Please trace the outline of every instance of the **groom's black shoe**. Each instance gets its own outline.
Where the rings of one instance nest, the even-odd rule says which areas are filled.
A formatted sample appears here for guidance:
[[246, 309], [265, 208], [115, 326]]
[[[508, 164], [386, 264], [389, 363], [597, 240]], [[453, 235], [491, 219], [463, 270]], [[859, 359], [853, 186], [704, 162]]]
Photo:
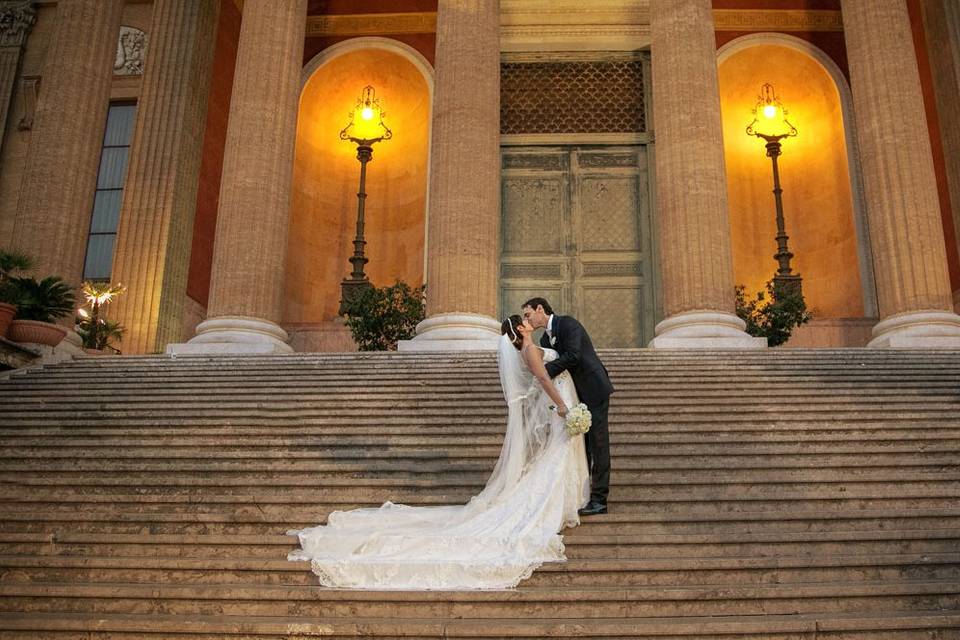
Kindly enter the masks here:
[[607, 508], [606, 504], [591, 500], [587, 504], [586, 506], [578, 510], [578, 514], [581, 516], [587, 516], [605, 514], [607, 513]]

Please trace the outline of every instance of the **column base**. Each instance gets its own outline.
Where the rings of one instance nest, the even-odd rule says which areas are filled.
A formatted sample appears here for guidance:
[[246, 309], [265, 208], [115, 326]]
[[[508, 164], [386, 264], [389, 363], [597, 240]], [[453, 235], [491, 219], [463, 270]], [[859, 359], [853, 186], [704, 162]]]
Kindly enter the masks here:
[[457, 351], [496, 350], [500, 334], [500, 323], [491, 318], [477, 314], [451, 313], [432, 316], [419, 323], [416, 330], [418, 335], [411, 340], [400, 341], [397, 348], [401, 351]]
[[746, 324], [735, 314], [707, 311], [698, 311], [677, 314], [669, 317], [656, 325], [655, 330], [656, 337], [647, 346], [656, 349], [760, 349], [768, 347], [766, 338], [751, 336], [744, 331]]
[[901, 313], [887, 318], [874, 325], [873, 338], [867, 346], [873, 348], [936, 349], [960, 349], [960, 315], [941, 310]]
[[292, 349], [287, 343], [288, 336], [284, 330], [273, 322], [256, 318], [233, 316], [222, 316], [203, 321], [197, 326], [196, 335], [186, 343], [168, 344], [165, 353], [172, 355], [189, 355], [198, 354], [221, 355], [250, 354], [278, 354], [293, 353]]

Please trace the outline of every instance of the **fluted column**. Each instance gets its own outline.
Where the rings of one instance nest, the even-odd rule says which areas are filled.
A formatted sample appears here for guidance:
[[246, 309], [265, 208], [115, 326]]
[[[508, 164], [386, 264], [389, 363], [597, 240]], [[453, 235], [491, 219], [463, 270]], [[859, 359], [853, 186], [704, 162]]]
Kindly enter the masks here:
[[16, 83], [22, 51], [28, 36], [36, 20], [36, 11], [31, 0], [17, 0], [13, 1], [0, 2], [0, 149], [2, 146], [9, 107]]
[[306, 0], [245, 0], [224, 158], [207, 319], [197, 327], [197, 335], [186, 345], [169, 345], [167, 351], [215, 353], [248, 352], [290, 352], [286, 334], [280, 327], [292, 173], [306, 16]]
[[766, 340], [745, 334], [745, 323], [735, 315], [735, 301], [715, 41], [710, 0], [651, 0], [651, 52], [656, 170], [656, 201], [660, 247], [664, 320], [657, 325], [651, 348], [762, 348]]
[[499, 20], [499, 0], [438, 0], [434, 106], [432, 126], [430, 181], [430, 205], [427, 240], [427, 319], [418, 326], [415, 340], [400, 343], [403, 350], [494, 349], [500, 325], [495, 319], [498, 293], [498, 250], [500, 219], [499, 80], [500, 75]]
[[58, 275], [74, 286], [81, 280], [109, 99], [123, 0], [65, 0], [57, 4], [55, 19], [46, 54], [40, 92], [15, 222], [13, 244], [19, 250], [35, 257], [38, 276]]
[[917, 65], [905, 0], [843, 0], [842, 9], [856, 120], [881, 319], [874, 329], [870, 347], [960, 347], [960, 316], [954, 314], [933, 163]]
[[127, 286], [126, 294], [117, 298], [111, 316], [124, 326], [123, 353], [147, 353], [162, 350], [167, 343], [180, 341], [193, 228], [217, 14], [219, 0], [155, 0], [150, 32], [151, 42], [145, 65], [117, 238], [112, 279]]

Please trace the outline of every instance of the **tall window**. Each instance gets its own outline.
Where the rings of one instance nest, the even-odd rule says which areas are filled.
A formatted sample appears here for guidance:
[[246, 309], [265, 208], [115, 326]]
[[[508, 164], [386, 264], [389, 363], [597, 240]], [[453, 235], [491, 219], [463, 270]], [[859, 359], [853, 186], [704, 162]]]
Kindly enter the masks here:
[[134, 125], [136, 105], [129, 103], [113, 103], [109, 109], [102, 151], [84, 269], [84, 279], [95, 280], [110, 280], [114, 245], [116, 237], [128, 160], [128, 153]]

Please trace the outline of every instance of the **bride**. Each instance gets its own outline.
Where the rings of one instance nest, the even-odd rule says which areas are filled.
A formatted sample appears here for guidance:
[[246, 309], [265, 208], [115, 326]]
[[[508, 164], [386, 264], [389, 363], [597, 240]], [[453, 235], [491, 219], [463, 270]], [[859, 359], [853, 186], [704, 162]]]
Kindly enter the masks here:
[[567, 435], [564, 416], [578, 401], [572, 378], [566, 371], [551, 381], [543, 365], [558, 356], [557, 352], [537, 346], [532, 339], [533, 328], [516, 314], [504, 321], [498, 351], [499, 373], [509, 414], [501, 454], [484, 489], [464, 506], [413, 507], [388, 502], [380, 507], [330, 513], [327, 525], [287, 532], [298, 537], [302, 548], [289, 554], [289, 561], [309, 560], [322, 585], [341, 588], [427, 590], [499, 589], [515, 587], [544, 562], [565, 561], [561, 529], [579, 524], [578, 510], [589, 500], [589, 481], [583, 437]]

